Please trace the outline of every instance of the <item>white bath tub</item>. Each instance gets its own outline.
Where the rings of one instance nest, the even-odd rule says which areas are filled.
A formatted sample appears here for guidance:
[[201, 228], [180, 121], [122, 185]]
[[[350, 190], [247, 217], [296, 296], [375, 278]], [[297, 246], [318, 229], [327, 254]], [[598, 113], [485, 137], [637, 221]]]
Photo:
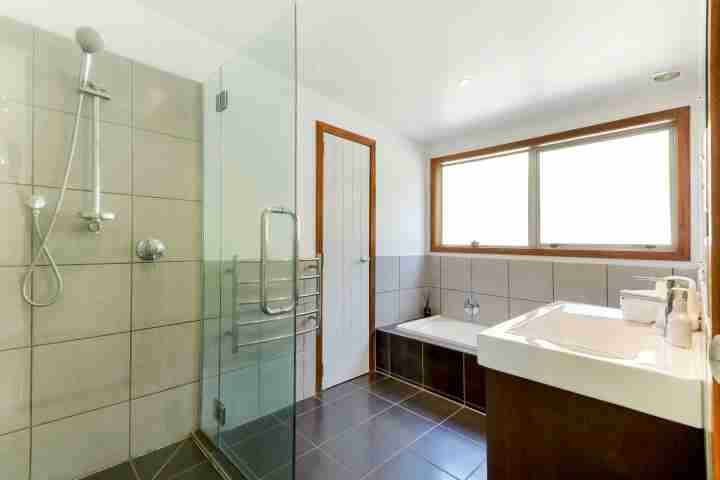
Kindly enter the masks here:
[[488, 327], [475, 323], [453, 319], [439, 315], [412, 321], [397, 325], [396, 328], [400, 333], [404, 332], [432, 343], [449, 346], [474, 354], [477, 347], [477, 336]]

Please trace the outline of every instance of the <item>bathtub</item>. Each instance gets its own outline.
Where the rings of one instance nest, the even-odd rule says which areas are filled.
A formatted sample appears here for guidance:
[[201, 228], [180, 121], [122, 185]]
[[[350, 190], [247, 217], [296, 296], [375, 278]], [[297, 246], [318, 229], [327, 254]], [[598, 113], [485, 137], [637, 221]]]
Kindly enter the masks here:
[[455, 319], [439, 315], [407, 322], [395, 326], [396, 333], [400, 334], [404, 333], [431, 343], [447, 346], [459, 350], [474, 354], [477, 346], [477, 337], [481, 332], [489, 327], [479, 324]]

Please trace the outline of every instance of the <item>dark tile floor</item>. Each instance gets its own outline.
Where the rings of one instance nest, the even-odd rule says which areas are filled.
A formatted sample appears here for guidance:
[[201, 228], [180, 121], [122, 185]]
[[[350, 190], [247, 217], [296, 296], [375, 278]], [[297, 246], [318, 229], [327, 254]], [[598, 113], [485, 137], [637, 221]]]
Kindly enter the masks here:
[[[296, 433], [296, 480], [344, 480], [348, 479], [379, 480], [391, 479], [446, 480], [484, 480], [486, 476], [485, 416], [481, 414], [411, 385], [380, 374], [372, 374], [345, 383], [297, 404]], [[233, 455], [250, 467], [259, 479], [266, 480], [288, 480], [290, 476], [288, 430], [283, 415], [276, 415], [273, 421], [264, 420], [259, 424], [244, 426], [245, 440], [230, 448]], [[231, 432], [229, 438], [240, 439], [240, 434]], [[254, 431], [253, 435], [247, 437], [247, 431]]]
[[[486, 480], [486, 440], [484, 415], [398, 380], [379, 374], [370, 374], [340, 385], [297, 404], [295, 455], [297, 480], [397, 480]], [[291, 468], [287, 458], [292, 458], [288, 416], [280, 412], [225, 433], [223, 439], [235, 460], [244, 463], [260, 480], [290, 480]], [[192, 441], [188, 440], [165, 448], [93, 476], [85, 480], [220, 480], [218, 476]]]
[[221, 478], [210, 465], [204, 456], [190, 438], [182, 442], [169, 446], [133, 460], [85, 478], [85, 480], [221, 480]]

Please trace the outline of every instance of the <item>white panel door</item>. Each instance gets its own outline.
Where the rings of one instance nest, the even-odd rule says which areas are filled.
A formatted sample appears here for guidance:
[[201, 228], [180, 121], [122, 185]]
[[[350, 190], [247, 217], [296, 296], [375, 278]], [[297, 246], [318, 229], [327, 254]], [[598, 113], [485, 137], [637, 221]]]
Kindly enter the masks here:
[[323, 234], [324, 266], [323, 365], [324, 369], [322, 388], [325, 389], [369, 372], [369, 251], [370, 153], [369, 147], [325, 133], [324, 164], [324, 223]]

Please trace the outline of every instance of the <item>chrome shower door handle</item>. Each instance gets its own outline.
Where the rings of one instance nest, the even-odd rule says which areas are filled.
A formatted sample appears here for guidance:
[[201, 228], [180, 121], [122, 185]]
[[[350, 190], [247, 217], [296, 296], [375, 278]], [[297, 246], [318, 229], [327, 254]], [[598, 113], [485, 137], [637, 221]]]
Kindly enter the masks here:
[[[297, 216], [289, 209], [285, 207], [272, 207], [264, 209], [261, 215], [260, 268], [260, 306], [262, 311], [269, 315], [275, 315], [289, 313], [294, 310], [298, 297], [297, 287], [298, 285], [297, 278], [298, 240], [298, 225]], [[269, 262], [268, 258], [270, 237], [270, 224], [271, 216], [275, 214], [289, 216], [293, 224], [293, 252], [291, 260], [292, 284], [292, 290], [290, 296], [290, 301], [287, 306], [274, 308], [270, 306], [267, 293], [269, 280], [268, 270]]]

